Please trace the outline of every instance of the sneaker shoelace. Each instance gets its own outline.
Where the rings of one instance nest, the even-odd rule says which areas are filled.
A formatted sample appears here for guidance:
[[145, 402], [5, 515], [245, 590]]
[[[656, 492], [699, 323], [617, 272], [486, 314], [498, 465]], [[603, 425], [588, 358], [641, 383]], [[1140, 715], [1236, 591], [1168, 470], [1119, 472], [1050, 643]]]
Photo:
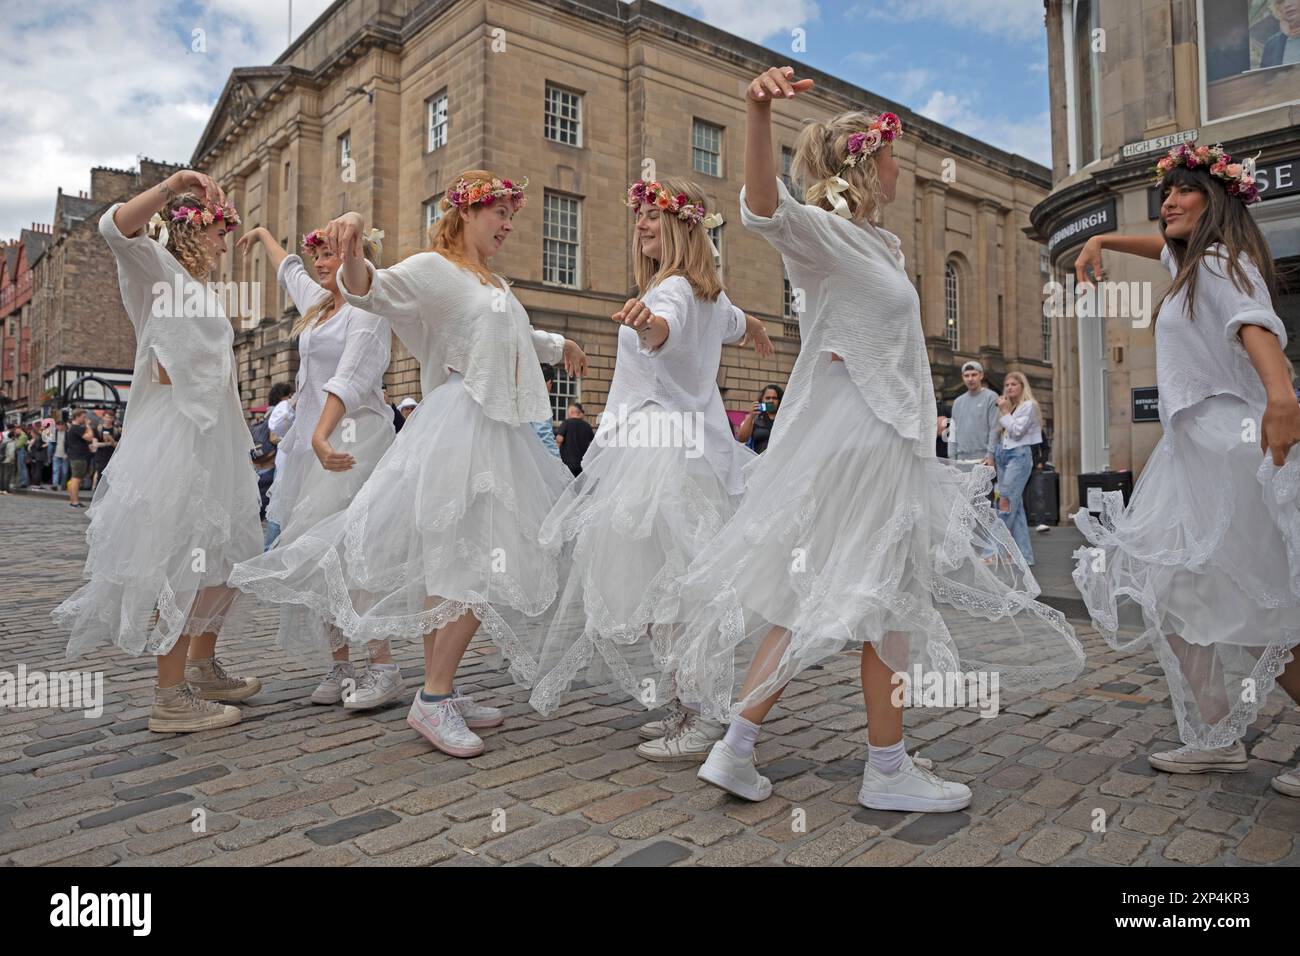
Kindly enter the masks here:
[[690, 713], [684, 710], [677, 710], [664, 720], [665, 739], [672, 740], [678, 740], [687, 734], [692, 728], [693, 724]]
[[347, 669], [348, 665], [344, 662], [335, 662], [326, 676], [324, 680], [328, 682], [332, 681], [340, 683], [349, 676]]
[[240, 680], [232, 677], [227, 673], [219, 660], [214, 657], [211, 663], [211, 670], [216, 680], [225, 683], [241, 683]]
[[198, 697], [188, 683], [182, 684], [178, 693], [178, 703], [183, 704], [186, 709], [203, 713], [216, 713], [222, 705]]

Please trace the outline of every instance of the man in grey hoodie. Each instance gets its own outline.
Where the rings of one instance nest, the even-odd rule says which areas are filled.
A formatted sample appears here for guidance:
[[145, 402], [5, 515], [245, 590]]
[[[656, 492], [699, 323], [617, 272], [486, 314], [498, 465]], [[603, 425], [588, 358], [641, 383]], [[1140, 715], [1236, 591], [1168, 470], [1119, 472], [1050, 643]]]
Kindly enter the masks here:
[[998, 394], [984, 385], [984, 373], [981, 363], [969, 360], [962, 367], [962, 375], [967, 391], [956, 398], [953, 404], [948, 445], [948, 457], [952, 460], [982, 460], [985, 465], [993, 466], [999, 426]]

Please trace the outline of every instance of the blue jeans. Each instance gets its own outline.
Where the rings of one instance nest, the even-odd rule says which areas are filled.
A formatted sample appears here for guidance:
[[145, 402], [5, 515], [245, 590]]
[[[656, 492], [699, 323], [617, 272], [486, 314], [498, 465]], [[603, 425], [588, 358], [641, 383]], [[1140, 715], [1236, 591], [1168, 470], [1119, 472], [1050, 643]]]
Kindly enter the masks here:
[[[995, 452], [995, 462], [999, 495], [998, 515], [1007, 526], [1015, 543], [1021, 552], [1027, 564], [1035, 564], [1023, 501], [1024, 492], [1033, 469], [1033, 455], [1031, 446], [1027, 445], [1009, 449], [999, 446]], [[1005, 511], [1003, 498], [1010, 507]]]
[[269, 550], [276, 539], [280, 535], [281, 531], [280, 525], [268, 518], [266, 522], [264, 537], [264, 551]]
[[53, 459], [52, 472], [52, 483], [55, 488], [60, 491], [64, 490], [69, 476], [69, 467], [67, 458], [56, 458]]

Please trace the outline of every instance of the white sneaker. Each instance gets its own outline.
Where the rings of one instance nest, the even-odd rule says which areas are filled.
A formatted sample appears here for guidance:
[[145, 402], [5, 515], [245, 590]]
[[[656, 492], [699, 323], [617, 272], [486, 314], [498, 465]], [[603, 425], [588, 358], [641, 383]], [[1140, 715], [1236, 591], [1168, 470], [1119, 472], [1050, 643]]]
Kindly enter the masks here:
[[757, 802], [767, 799], [771, 794], [771, 782], [757, 771], [755, 754], [745, 757], [736, 754], [722, 739], [713, 745], [697, 775], [699, 779], [703, 780], [744, 799]]
[[364, 710], [380, 707], [399, 698], [403, 692], [403, 680], [399, 668], [366, 666], [361, 669], [352, 692], [343, 696], [343, 705], [346, 710]]
[[665, 720], [664, 725], [665, 729], [664, 736], [640, 744], [637, 748], [637, 753], [644, 758], [653, 761], [704, 761], [713, 745], [722, 739], [725, 734], [725, 727], [720, 723], [683, 710], [678, 713], [672, 722]]
[[497, 708], [479, 704], [455, 686], [453, 686], [453, 700], [460, 711], [468, 728], [475, 729], [485, 729], [499, 726], [505, 722], [505, 716], [503, 711]]
[[330, 705], [339, 703], [342, 699], [344, 691], [344, 681], [350, 681], [355, 686], [355, 674], [353, 665], [350, 661], [334, 663], [330, 670], [312, 694], [310, 698], [311, 703], [321, 705]]
[[440, 750], [452, 756], [466, 758], [477, 756], [484, 752], [484, 742], [466, 726], [465, 721], [453, 698], [435, 702], [424, 702], [418, 690], [407, 718], [407, 723]]
[[875, 769], [868, 761], [864, 769], [864, 780], [857, 799], [860, 804], [871, 809], [931, 812], [950, 812], [963, 809], [971, 803], [972, 791], [963, 784], [942, 780], [929, 770], [918, 765], [909, 757], [904, 760], [898, 772], [890, 776]]
[[662, 719], [648, 722], [639, 728], [638, 733], [643, 739], [651, 740], [665, 736], [667, 727], [676, 720], [682, 709], [678, 703], [674, 702]]
[[1292, 797], [1300, 797], [1300, 765], [1298, 767], [1284, 772], [1271, 781], [1272, 787], [1279, 792]]
[[1153, 768], [1171, 773], [1242, 772], [1247, 771], [1247, 756], [1243, 741], [1239, 741], [1233, 746], [1211, 749], [1197, 749], [1190, 746], [1184, 746], [1174, 750], [1149, 754], [1148, 761]]
[[1051, 530], [1049, 525], [1044, 524], [1040, 524], [1035, 527], [1036, 532], [1045, 533]]

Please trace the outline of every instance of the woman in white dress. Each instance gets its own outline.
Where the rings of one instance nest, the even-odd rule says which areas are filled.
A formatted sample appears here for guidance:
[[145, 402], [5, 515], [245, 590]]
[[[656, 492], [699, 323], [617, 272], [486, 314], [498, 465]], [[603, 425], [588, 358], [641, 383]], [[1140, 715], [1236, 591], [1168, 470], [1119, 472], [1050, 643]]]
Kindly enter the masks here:
[[441, 750], [456, 757], [473, 757], [485, 749], [474, 729], [502, 724], [503, 714], [458, 692], [453, 680], [460, 661], [480, 624], [508, 660], [514, 680], [526, 686], [535, 678], [536, 660], [527, 652], [529, 628], [541, 628], [557, 590], [558, 562], [537, 544], [541, 524], [572, 477], [563, 463], [546, 450], [529, 423], [550, 419], [551, 412], [539, 362], [563, 362], [571, 374], [585, 373], [586, 357], [574, 342], [534, 328], [506, 282], [486, 267], [513, 229], [513, 217], [523, 202], [523, 185], [476, 169], [463, 174], [447, 191], [431, 249], [380, 271], [362, 257], [361, 217], [349, 212], [325, 228], [326, 241], [343, 258], [337, 281], [345, 299], [359, 309], [384, 317], [420, 363], [424, 397], [346, 510], [316, 524], [279, 550], [283, 566], [272, 587], [265, 581], [248, 582], [251, 590], [268, 600], [301, 604], [334, 623], [353, 645], [401, 636], [421, 639], [425, 655], [425, 680], [412, 703], [407, 723]]
[[119, 445], [96, 490], [90, 509], [84, 586], [52, 612], [55, 622], [72, 633], [66, 653], [70, 659], [105, 641], [133, 654], [157, 656], [157, 689], [148, 729], [160, 732], [189, 732], [231, 725], [240, 721], [239, 709], [219, 702], [243, 701], [261, 688], [258, 679], [230, 676], [214, 655], [219, 632], [229, 636], [237, 593], [224, 585], [233, 563], [259, 553], [261, 542], [257, 481], [248, 456], [253, 442], [239, 400], [232, 350], [233, 328], [207, 278], [239, 218], [217, 184], [204, 174], [187, 169], [104, 213], [98, 226], [117, 262], [120, 293], [138, 340], [130, 400]]
[[[987, 498], [993, 470], [983, 465], [968, 473], [935, 457], [933, 388], [916, 293], [908, 277], [898, 239], [872, 222], [893, 195], [899, 169], [890, 145], [902, 129], [895, 115], [852, 112], [806, 126], [796, 145], [795, 172], [808, 186], [805, 205], [794, 200], [776, 174], [771, 133], [771, 99], [788, 98], [813, 86], [786, 68], [772, 68], [754, 79], [746, 90], [748, 117], [742, 221], [780, 251], [793, 289], [802, 292], [807, 309], [799, 313], [801, 347], [767, 450], [747, 468], [745, 498], [735, 515], [693, 564], [682, 586], [683, 600], [699, 612], [678, 645], [677, 678], [683, 698], [701, 700], [711, 715], [733, 719], [699, 771], [701, 778], [748, 800], [763, 800], [772, 788], [755, 766], [754, 747], [762, 721], [793, 677], [848, 647], [859, 651], [870, 747], [859, 802], [876, 809], [952, 811], [970, 803], [969, 788], [942, 780], [906, 754], [896, 673], [939, 675], [997, 674], [1003, 694], [1071, 681], [1083, 668], [1084, 652], [1061, 614], [1035, 600], [1037, 585]], [[747, 675], [733, 702], [737, 661], [756, 645]], [[988, 565], [981, 559], [986, 546], [1003, 557]]]
[[[581, 673], [589, 683], [605, 683], [611, 676], [627, 694], [650, 708], [674, 699], [673, 687], [660, 685], [661, 664], [682, 617], [676, 588], [688, 565], [736, 509], [743, 490], [742, 467], [755, 456], [733, 437], [716, 381], [723, 344], [752, 340], [759, 356], [771, 356], [773, 349], [761, 322], [734, 306], [723, 291], [707, 229], [721, 224], [721, 216], [707, 215], [702, 189], [685, 179], [632, 184], [627, 202], [637, 213], [632, 255], [640, 298], [630, 299], [612, 318], [620, 324], [615, 369], [600, 427], [582, 462], [582, 471], [542, 525], [541, 544], [572, 559], [542, 652], [531, 704], [545, 716], [559, 707], [563, 693]], [[701, 717], [691, 703], [648, 725], [638, 753], [652, 760], [702, 759], [724, 730], [720, 723]]]
[[[1243, 737], [1280, 688], [1300, 703], [1300, 668], [1294, 653], [1300, 637], [1300, 461], [1292, 447], [1300, 440], [1300, 410], [1284, 349], [1288, 334], [1278, 314], [1275, 272], [1267, 243], [1246, 207], [1259, 197], [1252, 174], [1218, 148], [1182, 143], [1156, 165], [1162, 195], [1160, 236], [1094, 236], [1075, 262], [1080, 284], [1101, 273], [1101, 249], [1159, 258], [1174, 279], [1158, 310], [1155, 332], [1159, 411], [1164, 433], [1137, 482], [1126, 509], [1119, 492], [1103, 494], [1100, 521], [1082, 509], [1073, 517], [1091, 545], [1077, 551], [1074, 579], [1100, 632], [1116, 650], [1152, 647], [1165, 672], [1184, 747], [1149, 755], [1151, 766], [1170, 773], [1241, 772], [1248, 768]], [[1278, 792], [1300, 797], [1300, 771], [1291, 768], [1272, 782]]]
[[[329, 250], [322, 231], [314, 230], [303, 237], [303, 247], [312, 260], [312, 274], [300, 256], [288, 254], [264, 227], [247, 232], [236, 245], [246, 255], [256, 241], [263, 244], [279, 279], [300, 314], [290, 334], [297, 338], [300, 359], [295, 388], [297, 405], [293, 422], [277, 446], [275, 479], [270, 490], [267, 519], [281, 529], [276, 544], [285, 546], [326, 517], [344, 510], [392, 443], [395, 433], [391, 412], [382, 397], [382, 380], [390, 361], [391, 333], [387, 320], [346, 303], [335, 279], [341, 260]], [[283, 604], [278, 635], [280, 647], [302, 656], [320, 660], [332, 651], [333, 665], [309, 698], [315, 704], [342, 704], [347, 709], [370, 709], [384, 705], [400, 696], [403, 682], [386, 640], [371, 641], [367, 648], [367, 664], [358, 672], [351, 664], [347, 640], [333, 624], [302, 605]], [[235, 567], [230, 584], [254, 592], [253, 582], [265, 582], [270, 589], [285, 569], [282, 546]], [[381, 236], [374, 230], [362, 241], [365, 257], [377, 263]]]

